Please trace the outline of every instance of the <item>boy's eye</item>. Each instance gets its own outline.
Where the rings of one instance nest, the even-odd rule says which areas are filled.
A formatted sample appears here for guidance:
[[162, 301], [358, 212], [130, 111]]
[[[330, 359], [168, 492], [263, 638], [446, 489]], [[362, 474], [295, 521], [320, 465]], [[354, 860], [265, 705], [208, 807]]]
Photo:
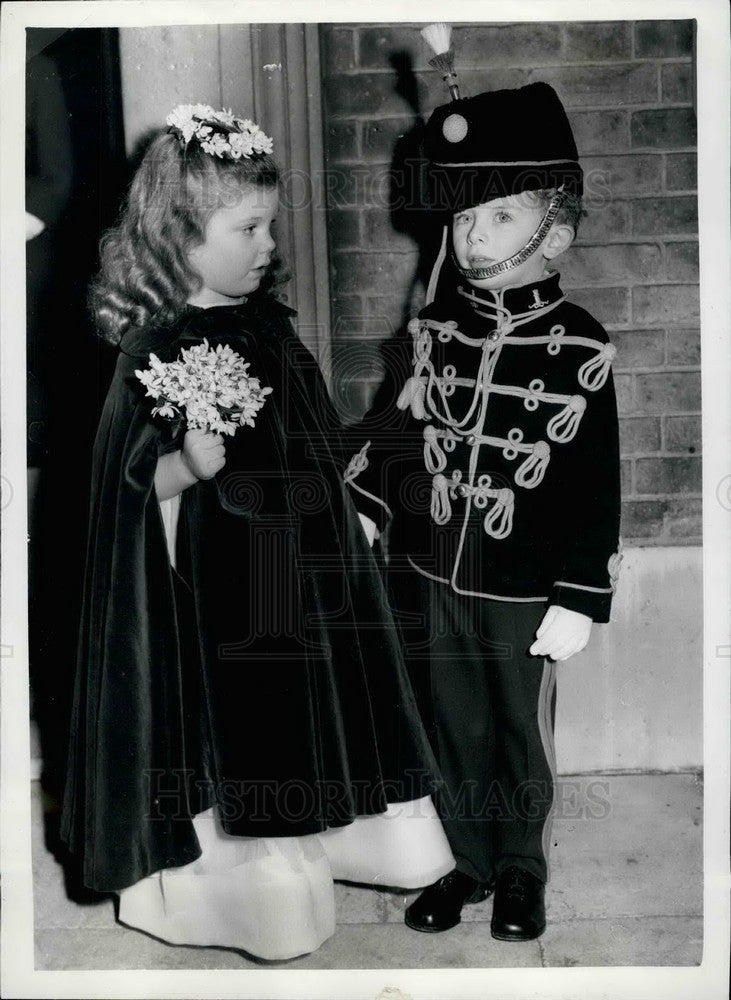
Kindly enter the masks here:
[[458, 213], [454, 218], [455, 224], [468, 222], [469, 216], [465, 213]]
[[502, 223], [512, 221], [512, 216], [506, 211], [501, 210], [495, 213], [495, 221]]

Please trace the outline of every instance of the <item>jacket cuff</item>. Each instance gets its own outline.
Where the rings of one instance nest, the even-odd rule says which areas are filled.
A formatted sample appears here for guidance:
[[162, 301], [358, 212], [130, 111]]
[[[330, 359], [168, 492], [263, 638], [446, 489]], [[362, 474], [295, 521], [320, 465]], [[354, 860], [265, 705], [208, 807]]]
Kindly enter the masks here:
[[614, 591], [610, 589], [605, 590], [577, 585], [573, 585], [564, 581], [555, 583], [548, 604], [559, 606], [588, 616], [596, 623], [607, 623], [610, 619], [610, 612]]

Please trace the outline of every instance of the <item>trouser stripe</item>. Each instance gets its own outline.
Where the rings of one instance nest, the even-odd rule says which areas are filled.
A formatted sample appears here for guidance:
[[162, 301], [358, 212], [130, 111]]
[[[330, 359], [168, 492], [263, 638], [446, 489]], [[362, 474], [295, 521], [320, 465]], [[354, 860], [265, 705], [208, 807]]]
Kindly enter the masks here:
[[555, 808], [555, 784], [557, 779], [556, 766], [555, 745], [553, 732], [552, 705], [556, 682], [556, 666], [555, 662], [545, 659], [544, 664], [538, 704], [538, 724], [542, 745], [551, 774], [553, 787], [552, 792], [552, 799], [544, 823], [542, 835], [542, 846], [547, 868], [547, 881], [550, 881], [550, 842], [552, 827], [552, 821]]

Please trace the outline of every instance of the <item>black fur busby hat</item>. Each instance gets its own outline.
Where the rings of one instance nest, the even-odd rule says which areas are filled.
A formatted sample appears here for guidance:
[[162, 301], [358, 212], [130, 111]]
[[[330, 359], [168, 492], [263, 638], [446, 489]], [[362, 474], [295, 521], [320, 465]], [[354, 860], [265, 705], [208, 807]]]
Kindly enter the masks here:
[[497, 198], [527, 191], [563, 187], [566, 191], [580, 196], [583, 189], [583, 175], [572, 130], [564, 109], [554, 89], [546, 83], [533, 83], [521, 88], [491, 91], [469, 98], [458, 99], [435, 109], [425, 128], [424, 149], [428, 162], [430, 208], [452, 213]]

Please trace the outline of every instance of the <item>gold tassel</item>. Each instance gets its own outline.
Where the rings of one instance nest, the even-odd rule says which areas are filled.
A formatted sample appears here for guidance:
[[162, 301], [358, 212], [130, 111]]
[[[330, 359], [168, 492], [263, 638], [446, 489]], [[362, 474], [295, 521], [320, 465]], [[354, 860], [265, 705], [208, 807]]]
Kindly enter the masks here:
[[421, 378], [415, 377], [410, 377], [406, 382], [397, 400], [397, 407], [403, 411], [410, 405], [414, 417], [421, 420], [426, 419], [426, 414], [424, 403], [426, 388]]
[[536, 441], [532, 447], [532, 452], [521, 465], [515, 474], [515, 484], [528, 489], [538, 486], [543, 479], [550, 460], [550, 447], [545, 441]]
[[484, 519], [483, 523], [484, 529], [487, 533], [496, 539], [506, 538], [512, 531], [514, 500], [514, 494], [510, 489], [504, 488], [497, 491], [496, 502]]
[[565, 407], [548, 422], [547, 429], [548, 436], [551, 440], [561, 443], [568, 443], [575, 435], [586, 407], [586, 400], [581, 395], [574, 395], [569, 400]]
[[440, 473], [434, 476], [432, 486], [431, 516], [435, 523], [441, 525], [445, 524], [450, 520], [452, 512], [449, 496], [450, 482]]
[[585, 388], [591, 391], [595, 391], [601, 388], [606, 381], [613, 361], [616, 355], [616, 346], [606, 343], [596, 355], [582, 366], [578, 374], [579, 383]]

